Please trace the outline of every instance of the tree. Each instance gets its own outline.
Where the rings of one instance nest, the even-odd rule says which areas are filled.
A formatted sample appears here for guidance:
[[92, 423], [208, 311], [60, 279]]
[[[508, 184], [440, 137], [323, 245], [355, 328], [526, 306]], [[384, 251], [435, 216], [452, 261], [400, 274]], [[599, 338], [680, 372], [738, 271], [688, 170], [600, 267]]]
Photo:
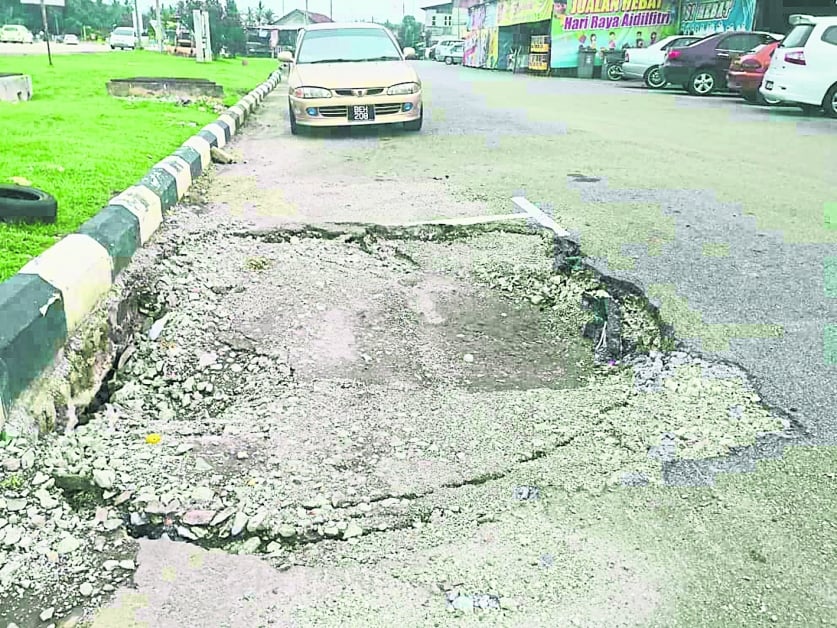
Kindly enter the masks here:
[[244, 51], [244, 34], [240, 15], [234, 0], [227, 0], [222, 7], [220, 0], [178, 0], [177, 11], [181, 18], [181, 22], [194, 33], [192, 10], [197, 9], [206, 10], [209, 15], [209, 22], [213, 55], [217, 55], [223, 46], [231, 54], [239, 54]]
[[397, 37], [402, 48], [411, 47], [415, 47], [421, 40], [421, 27], [413, 16], [406, 15], [403, 19], [398, 31]]
[[246, 38], [241, 18], [235, 0], [226, 0], [224, 15], [222, 19], [220, 36], [223, 44], [229, 54], [233, 56], [246, 53]]

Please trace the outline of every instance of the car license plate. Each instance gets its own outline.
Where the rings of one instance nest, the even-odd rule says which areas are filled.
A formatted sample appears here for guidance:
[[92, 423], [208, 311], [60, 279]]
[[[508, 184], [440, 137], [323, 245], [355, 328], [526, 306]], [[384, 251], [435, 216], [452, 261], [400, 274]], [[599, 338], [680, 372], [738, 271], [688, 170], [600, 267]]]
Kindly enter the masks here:
[[766, 81], [765, 84], [765, 89], [767, 90], [771, 90], [773, 87], [773, 81]]
[[374, 107], [366, 105], [357, 105], [349, 107], [348, 115], [350, 121], [369, 121], [374, 120]]

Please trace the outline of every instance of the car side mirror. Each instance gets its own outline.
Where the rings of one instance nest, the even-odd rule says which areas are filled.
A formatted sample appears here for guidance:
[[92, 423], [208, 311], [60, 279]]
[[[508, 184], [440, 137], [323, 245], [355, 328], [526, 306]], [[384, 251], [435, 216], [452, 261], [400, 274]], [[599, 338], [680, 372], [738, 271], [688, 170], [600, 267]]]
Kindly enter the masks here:
[[292, 53], [288, 51], [281, 51], [277, 56], [277, 60], [287, 63], [293, 63], [294, 59]]
[[415, 49], [411, 47], [408, 47], [403, 50], [405, 58], [408, 59], [416, 59], [417, 57]]

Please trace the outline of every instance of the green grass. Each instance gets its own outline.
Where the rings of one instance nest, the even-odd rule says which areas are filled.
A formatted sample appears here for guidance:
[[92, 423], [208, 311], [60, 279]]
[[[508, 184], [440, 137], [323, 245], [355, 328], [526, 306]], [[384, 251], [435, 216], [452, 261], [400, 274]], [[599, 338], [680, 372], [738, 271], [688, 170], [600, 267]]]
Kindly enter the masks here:
[[12, 225], [0, 223], [0, 282], [11, 276], [30, 260], [94, 215], [112, 196], [137, 182], [155, 163], [169, 154], [200, 128], [218, 117], [209, 107], [176, 105], [172, 103], [120, 100], [107, 95], [106, 84], [109, 79], [139, 76], [161, 76], [211, 79], [224, 87], [224, 104], [231, 105], [266, 79], [276, 66], [271, 59], [250, 59], [245, 67], [240, 60], [221, 60], [208, 64], [199, 64], [192, 60], [143, 51], [136, 52], [69, 55], [54, 57], [54, 67], [50, 67], [45, 56], [0, 56], [0, 72], [22, 72], [33, 77], [34, 100], [16, 104], [0, 102], [0, 183], [9, 184], [12, 177], [22, 177], [58, 199], [58, 219], [55, 225]]

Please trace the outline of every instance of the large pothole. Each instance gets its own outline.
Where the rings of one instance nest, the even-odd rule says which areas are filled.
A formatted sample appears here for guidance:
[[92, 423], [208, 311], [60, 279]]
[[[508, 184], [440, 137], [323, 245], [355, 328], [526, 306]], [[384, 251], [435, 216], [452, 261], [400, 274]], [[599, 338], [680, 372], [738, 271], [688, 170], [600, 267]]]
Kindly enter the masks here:
[[[464, 491], [506, 491], [505, 483], [551, 489], [593, 491], [615, 485], [663, 482], [666, 467], [715, 459], [755, 442], [758, 433], [782, 430], [782, 422], [765, 410], [736, 370], [719, 370], [686, 354], [660, 354], [670, 339], [643, 297], [581, 269], [578, 256], [564, 255], [565, 267], [554, 269], [554, 241], [522, 227], [402, 228], [350, 225], [248, 233], [239, 228], [169, 231], [158, 245], [157, 263], [130, 270], [145, 319], [122, 354], [87, 423], [32, 447], [4, 443], [3, 500], [3, 559], [18, 567], [4, 575], [11, 581], [46, 555], [67, 569], [58, 578], [74, 584], [138, 538], [168, 538], [236, 552], [269, 554], [281, 563], [310, 546], [362, 542], [379, 534], [387, 537], [437, 522], [489, 521], [502, 500], [463, 500]], [[10, 588], [12, 597], [43, 595], [54, 600], [56, 617], [84, 599], [44, 590], [37, 575], [28, 586]], [[72, 501], [60, 490], [69, 480], [78, 484]], [[98, 595], [108, 594], [100, 579], [89, 578]], [[29, 462], [10, 472], [24, 455]]]

